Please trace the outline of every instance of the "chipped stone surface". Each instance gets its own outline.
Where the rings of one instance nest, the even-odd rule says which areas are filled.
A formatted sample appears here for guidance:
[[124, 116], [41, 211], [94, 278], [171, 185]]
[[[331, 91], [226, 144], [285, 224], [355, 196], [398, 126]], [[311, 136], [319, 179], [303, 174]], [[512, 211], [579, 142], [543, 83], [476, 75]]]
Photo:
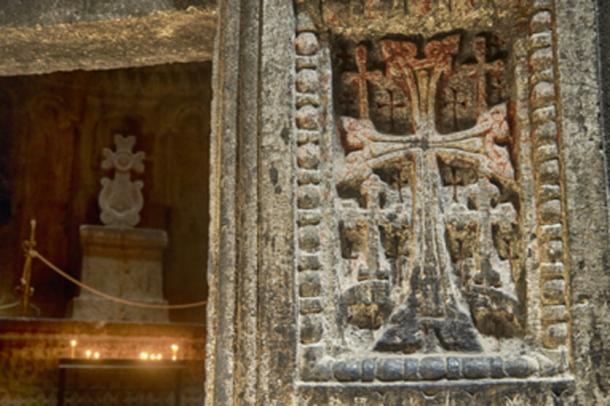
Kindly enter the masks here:
[[[308, 297], [317, 294], [327, 307], [320, 310], [330, 328], [315, 344], [328, 348], [320, 363], [335, 362], [335, 379], [354, 381], [363, 379], [354, 363], [332, 358], [360, 357], [363, 351], [374, 357], [405, 354], [440, 354], [423, 360], [423, 380], [441, 379], [447, 372], [442, 354], [449, 352], [482, 354], [466, 364], [466, 379], [487, 378], [485, 366], [489, 355], [506, 366], [509, 376], [528, 377], [539, 373], [537, 366], [520, 370], [509, 358], [518, 342], [534, 355], [548, 347], [560, 354], [567, 353], [566, 341], [542, 340], [527, 349], [526, 341], [544, 332], [528, 329], [524, 321], [538, 313], [532, 306], [526, 308], [523, 300], [537, 290], [524, 282], [540, 270], [523, 256], [527, 228], [538, 229], [541, 236], [537, 249], [539, 261], [551, 264], [564, 261], [560, 167], [556, 132], [541, 140], [536, 160], [525, 159], [534, 154], [529, 143], [522, 142], [529, 120], [512, 117], [512, 110], [528, 110], [532, 125], [556, 128], [557, 110], [553, 83], [522, 76], [517, 67], [530, 66], [530, 77], [554, 64], [552, 44], [538, 38], [552, 34], [552, 10], [545, 6], [529, 10], [512, 1], [502, 13], [463, 5], [473, 19], [455, 20], [445, 29], [461, 27], [471, 33], [444, 33], [441, 28], [432, 39], [411, 40], [408, 35], [422, 32], [415, 24], [401, 37], [362, 26], [357, 16], [370, 11], [373, 27], [377, 18], [400, 14], [432, 15], [432, 10], [391, 8], [351, 10], [355, 28], [351, 30], [331, 16], [338, 3], [324, 2], [322, 15], [305, 3], [299, 11], [332, 31], [324, 36], [322, 28], [297, 28], [295, 35], [296, 94], [305, 93], [300, 72], [317, 70], [324, 81], [309, 105], [296, 103], [295, 129], [320, 132], [310, 143], [298, 142], [296, 169], [322, 170], [321, 185], [298, 184], [296, 210], [322, 209], [325, 214], [317, 228], [306, 231], [321, 233], [317, 254], [308, 240], [296, 240], [302, 252], [297, 258], [299, 293]], [[540, 281], [542, 316], [537, 325], [568, 323], [543, 306], [565, 302], [567, 287], [563, 277]], [[381, 381], [410, 379], [400, 373], [389, 360], [380, 370]], [[541, 201], [535, 191], [548, 185], [559, 189], [554, 199]], [[333, 157], [311, 168], [313, 152]], [[482, 31], [478, 18], [493, 21], [497, 27]], [[436, 7], [437, 17], [457, 12]], [[520, 42], [531, 45], [528, 53], [519, 53]], [[391, 29], [406, 30], [409, 25], [403, 20]], [[518, 26], [530, 24], [531, 31], [518, 33]], [[565, 370], [561, 356], [555, 359], [558, 370]], [[306, 366], [308, 379], [317, 380]], [[318, 122], [327, 122], [327, 128], [318, 128]], [[520, 100], [519, 91], [530, 95]], [[328, 100], [326, 106], [313, 100]], [[525, 19], [520, 10], [530, 12]]]
[[161, 11], [184, 10], [188, 8], [213, 6], [216, 2], [207, 0], [124, 0], [119, 2], [110, 0], [58, 0], [53, 2], [26, 2], [22, 1], [4, 2], [0, 5], [0, 26], [8, 26], [17, 27], [41, 25], [51, 25], [63, 23], [72, 23], [82, 21], [94, 21], [144, 16], [152, 13]]

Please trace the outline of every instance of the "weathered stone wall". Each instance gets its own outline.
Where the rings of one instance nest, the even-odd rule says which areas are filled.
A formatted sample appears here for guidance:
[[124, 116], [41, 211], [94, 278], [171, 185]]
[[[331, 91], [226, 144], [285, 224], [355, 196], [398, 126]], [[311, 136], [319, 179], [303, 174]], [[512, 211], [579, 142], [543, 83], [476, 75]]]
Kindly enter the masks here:
[[[591, 2], [538, 0], [362, 2], [297, 0], [291, 16], [287, 2], [240, 2], [238, 17], [228, 11], [236, 2], [221, 2], [217, 60], [214, 139], [222, 170], [219, 201], [241, 201], [240, 171], [244, 166], [255, 172], [258, 186], [245, 205], [219, 205], [211, 212], [217, 245], [213, 245], [210, 283], [219, 295], [209, 307], [208, 404], [424, 404], [607, 404], [607, 351], [601, 337], [607, 333], [608, 276], [606, 270], [608, 219], [598, 91], [596, 8]], [[292, 107], [291, 168], [275, 165], [276, 151], [284, 154], [286, 99], [268, 97], [267, 83], [280, 87], [293, 82]], [[253, 122], [259, 122], [260, 155], [255, 157], [249, 148]], [[252, 60], [260, 67], [256, 83], [229, 80], [251, 70]], [[293, 179], [293, 213], [286, 211], [285, 178]], [[258, 218], [257, 234], [242, 239], [243, 225]], [[270, 259], [264, 249], [250, 251], [252, 237], [276, 256]], [[251, 382], [255, 350], [259, 355], [258, 381]], [[279, 258], [292, 254], [293, 277]], [[280, 313], [251, 312], [281, 303]], [[273, 199], [265, 192], [269, 180], [275, 185]], [[288, 18], [294, 24], [292, 36], [286, 29]], [[269, 174], [260, 165], [274, 162]], [[276, 362], [296, 359], [297, 366]], [[284, 47], [289, 40], [294, 46], [292, 53]], [[274, 386], [267, 383], [281, 371]], [[292, 72], [277, 69], [292, 64]], [[261, 213], [276, 210], [271, 219]], [[267, 232], [282, 227], [281, 235]], [[278, 345], [270, 355], [269, 342]], [[262, 99], [263, 104], [242, 101]]]
[[154, 12], [184, 10], [190, 7], [206, 7], [214, 5], [214, 0], [128, 0], [121, 1], [108, 0], [62, 0], [53, 2], [45, 1], [17, 1], [3, 2], [0, 6], [0, 27], [34, 26], [38, 25], [43, 26], [59, 24], [145, 16]]
[[[253, 0], [219, 1], [219, 34], [216, 47], [212, 155], [211, 255], [207, 398], [208, 405], [251, 404], [547, 404], [608, 405], [608, 291], [608, 215], [603, 143], [602, 117], [600, 79], [607, 76], [607, 2], [586, 0], [402, 1], [397, 2]], [[407, 320], [421, 323], [422, 317], [405, 312], [391, 321], [383, 298], [386, 280], [383, 266], [393, 270], [411, 251], [386, 238], [379, 244], [362, 244], [388, 231], [360, 223], [372, 233], [359, 231], [357, 217], [365, 212], [360, 202], [373, 194], [374, 186], [362, 193], [358, 171], [367, 141], [388, 141], [377, 132], [410, 128], [408, 98], [380, 97], [374, 105], [374, 126], [340, 134], [341, 115], [357, 119], [368, 108], [357, 93], [342, 97], [335, 111], [337, 74], [383, 72], [386, 58], [393, 59], [393, 71], [405, 70], [405, 59], [420, 73], [432, 61], [445, 64], [442, 70], [477, 61], [476, 52], [455, 64], [434, 58], [436, 45], [427, 52], [425, 46], [473, 27], [494, 34], [516, 34], [502, 42], [508, 53], [490, 54], [484, 62], [505, 61], [516, 84], [507, 95], [487, 95], [488, 103], [507, 102], [507, 111], [493, 110], [509, 124], [511, 142], [498, 132], [487, 146], [514, 171], [519, 186], [497, 181], [494, 187], [514, 192], [506, 202], [518, 213], [517, 241], [523, 249], [515, 251], [510, 232], [486, 246], [510, 263], [483, 270], [483, 279], [495, 289], [515, 285], [516, 301], [507, 301], [486, 313], [483, 305], [466, 331], [493, 337], [482, 341], [483, 355], [448, 354], [450, 332], [446, 327], [434, 340], [410, 346]], [[137, 17], [118, 22], [76, 23], [87, 35], [70, 37], [71, 27], [59, 25], [45, 32], [52, 44], [41, 46], [37, 29], [3, 30], [5, 57], [0, 62], [0, 74], [63, 69], [117, 66], [125, 51], [132, 64], [147, 64], [163, 58], [192, 58], [210, 54], [198, 48], [194, 21], [205, 20], [204, 28], [212, 33], [211, 17], [202, 12], [149, 15], [134, 3], [125, 3]], [[477, 164], [445, 159], [441, 186], [396, 193], [397, 185], [414, 185], [413, 168], [387, 162], [375, 173], [403, 206], [416, 195], [443, 194], [442, 204], [462, 198], [461, 188], [485, 186]], [[364, 61], [345, 51], [351, 61], [341, 69], [332, 54], [333, 34], [362, 39], [369, 48], [386, 34], [402, 44], [404, 55], [394, 58], [390, 47]], [[459, 131], [478, 121], [456, 96], [451, 101], [461, 117], [449, 111], [439, 115], [441, 128]], [[467, 269], [472, 261], [457, 221], [455, 229], [445, 228], [454, 255], [440, 255]], [[375, 14], [407, 5], [418, 17], [374, 20]], [[514, 5], [519, 11], [499, 22], [482, 11], [489, 4], [498, 5], [489, 13], [507, 14]], [[495, 337], [489, 325], [508, 325], [515, 337]], [[134, 32], [152, 40], [130, 53]], [[421, 228], [403, 237], [425, 243], [427, 234]], [[168, 27], [189, 28], [170, 30], [183, 51], [173, 49], [166, 35]], [[465, 85], [460, 82], [444, 95], [446, 105]], [[382, 328], [400, 339], [398, 345], [375, 332]], [[428, 14], [432, 5], [461, 15]], [[117, 42], [99, 34], [102, 26], [116, 36]], [[369, 283], [380, 289], [359, 288], [349, 292], [350, 287]], [[343, 8], [327, 15], [324, 3]], [[347, 185], [347, 194], [337, 195], [337, 183]], [[149, 2], [151, 8], [166, 9], [167, 3]], [[497, 270], [508, 276], [497, 286]], [[307, 3], [309, 18], [299, 18]], [[430, 198], [430, 206], [446, 208]], [[503, 223], [512, 229], [511, 215]], [[444, 52], [456, 47], [448, 41]], [[504, 169], [491, 166], [496, 175]], [[434, 322], [424, 320], [434, 331]]]
[[214, 1], [187, 0], [172, 1], [166, 0], [144, 1], [81, 1], [37, 2], [3, 2], [0, 6], [0, 45], [2, 52], [0, 63], [0, 75], [20, 75], [80, 69], [87, 70], [142, 66], [176, 62], [210, 61], [216, 22]]
[[[610, 3], [603, 0], [598, 0], [597, 27], [598, 25], [599, 66], [601, 97], [603, 108], [602, 114], [600, 118], [605, 136], [604, 137], [604, 148], [606, 156], [606, 162], [610, 162], [610, 148], [608, 147], [610, 143], [610, 26], [607, 21], [610, 21]], [[610, 169], [607, 164], [607, 171], [610, 175]], [[607, 175], [607, 176], [610, 181], [610, 176]]]

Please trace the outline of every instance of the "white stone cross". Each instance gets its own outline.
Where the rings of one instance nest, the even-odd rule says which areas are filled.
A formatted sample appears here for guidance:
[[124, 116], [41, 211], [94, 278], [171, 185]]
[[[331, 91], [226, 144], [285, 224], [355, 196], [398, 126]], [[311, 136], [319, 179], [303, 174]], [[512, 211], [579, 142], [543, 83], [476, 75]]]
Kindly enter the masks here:
[[116, 152], [104, 147], [103, 154], [102, 168], [106, 170], [114, 169], [114, 179], [106, 177], [101, 179], [102, 189], [99, 195], [98, 200], [101, 210], [100, 218], [103, 224], [114, 227], [133, 227], [140, 222], [140, 212], [143, 206], [143, 198], [142, 194], [143, 182], [139, 180], [131, 181], [131, 171], [143, 173], [145, 153], [141, 151], [133, 154], [133, 148], [136, 140], [134, 136], [123, 136], [116, 133], [114, 140], [116, 147]]

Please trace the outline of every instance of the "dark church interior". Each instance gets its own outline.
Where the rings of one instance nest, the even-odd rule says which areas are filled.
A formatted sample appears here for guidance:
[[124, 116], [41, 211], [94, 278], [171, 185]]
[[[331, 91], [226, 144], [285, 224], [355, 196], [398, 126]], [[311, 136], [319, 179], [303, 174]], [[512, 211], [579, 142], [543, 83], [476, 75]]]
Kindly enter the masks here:
[[[0, 331], [0, 380], [12, 383], [0, 389], [0, 402], [32, 386], [40, 387], [40, 405], [56, 399], [67, 404], [137, 404], [142, 396], [146, 404], [166, 404], [179, 398], [191, 405], [203, 402], [203, 378], [208, 220], [208, 201], [211, 63], [202, 62], [97, 71], [79, 71], [0, 78], [0, 172], [9, 175], [0, 179]], [[117, 183], [113, 168], [102, 163], [116, 146], [116, 135], [135, 138], [126, 154], [116, 151], [118, 158], [143, 152], [143, 171], [127, 171], [129, 186], [142, 182], [139, 221], [125, 233], [145, 232], [131, 237], [118, 230], [119, 248], [106, 249], [114, 240], [85, 241], [81, 230], [83, 226], [105, 233], [101, 218], [100, 198], [102, 177]], [[30, 238], [32, 219], [36, 221], [35, 250], [73, 278], [118, 298], [151, 299], [136, 292], [149, 282], [151, 269], [159, 270], [158, 308], [130, 311], [128, 305], [113, 303], [111, 299], [84, 296], [81, 288], [34, 257], [29, 268], [23, 243]], [[150, 229], [163, 236], [163, 247], [155, 255], [142, 240]], [[117, 263], [129, 273], [145, 272], [130, 281], [118, 282], [111, 265]], [[82, 372], [78, 364], [91, 364], [91, 360], [116, 369]], [[117, 197], [120, 184], [115, 183], [114, 208], [120, 212], [128, 202]], [[83, 259], [89, 254], [89, 244], [93, 244], [91, 264]], [[83, 270], [85, 263], [105, 269]], [[191, 303], [200, 305], [183, 308], [171, 307]], [[105, 288], [121, 285], [116, 292]]]

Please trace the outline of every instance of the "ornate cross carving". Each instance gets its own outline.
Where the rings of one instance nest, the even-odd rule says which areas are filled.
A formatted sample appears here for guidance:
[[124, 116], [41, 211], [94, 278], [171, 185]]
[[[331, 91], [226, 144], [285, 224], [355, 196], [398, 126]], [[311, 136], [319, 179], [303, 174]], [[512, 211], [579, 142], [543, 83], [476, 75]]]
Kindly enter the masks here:
[[133, 154], [133, 149], [136, 140], [134, 136], [123, 136], [116, 133], [114, 140], [116, 147], [116, 152], [104, 147], [103, 154], [102, 168], [106, 170], [114, 169], [114, 179], [106, 177], [101, 179], [102, 189], [99, 195], [98, 200], [101, 210], [100, 220], [107, 226], [120, 227], [134, 227], [140, 220], [139, 213], [143, 206], [143, 199], [142, 192], [143, 182], [139, 180], [131, 181], [131, 170], [143, 174], [145, 153], [141, 151]]
[[[385, 77], [406, 94], [410, 100], [415, 133], [408, 135], [389, 135], [378, 132], [367, 115], [368, 111], [361, 111], [360, 118], [341, 117], [340, 126], [347, 155], [344, 166], [338, 175], [340, 185], [360, 188], [364, 195], [369, 195], [370, 181], [378, 170], [398, 170], [407, 162], [412, 162], [415, 174], [412, 184], [414, 207], [413, 233], [416, 237], [415, 256], [412, 260], [402, 303], [393, 312], [380, 338], [376, 342], [375, 349], [383, 351], [433, 351], [440, 348], [456, 351], [479, 351], [481, 347], [466, 302], [454, 277], [445, 238], [445, 215], [440, 206], [440, 179], [438, 160], [465, 162], [474, 167], [481, 176], [511, 183], [514, 176], [508, 152], [497, 143], [507, 142], [510, 136], [506, 116], [506, 106], [502, 104], [482, 111], [474, 127], [449, 134], [440, 134], [436, 129], [436, 97], [441, 76], [450, 74], [452, 59], [459, 49], [459, 36], [453, 35], [440, 40], [431, 41], [424, 48], [424, 57], [419, 59], [417, 45], [409, 41], [380, 40], [381, 55], [386, 64]], [[368, 99], [358, 101], [361, 106], [368, 105]], [[362, 54], [357, 54], [356, 59], [367, 60]], [[366, 77], [363, 72], [359, 72], [360, 77]]]

